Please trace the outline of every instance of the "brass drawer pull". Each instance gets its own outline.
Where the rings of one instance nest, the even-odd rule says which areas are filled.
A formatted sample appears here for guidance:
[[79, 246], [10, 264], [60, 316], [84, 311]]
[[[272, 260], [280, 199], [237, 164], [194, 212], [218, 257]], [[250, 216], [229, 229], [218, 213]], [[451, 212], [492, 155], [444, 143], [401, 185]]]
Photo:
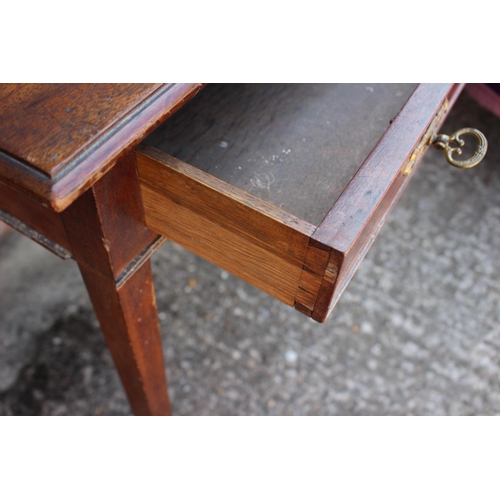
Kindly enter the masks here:
[[[486, 154], [488, 145], [486, 138], [483, 133], [476, 129], [470, 128], [463, 128], [454, 133], [450, 136], [443, 134], [439, 134], [432, 139], [432, 144], [434, 148], [443, 151], [448, 162], [455, 167], [464, 169], [471, 168], [479, 164]], [[477, 139], [478, 143], [474, 153], [471, 158], [460, 161], [454, 158], [453, 159], [453, 154], [461, 155], [462, 153], [461, 147], [464, 147], [465, 141], [460, 137], [463, 135], [472, 135]], [[459, 147], [451, 147], [449, 143], [456, 143]]]
[[[474, 128], [463, 128], [454, 133], [450, 136], [443, 134], [435, 134], [434, 131], [438, 126], [445, 114], [448, 107], [448, 102], [446, 99], [430, 125], [402, 171], [403, 176], [408, 176], [412, 170], [416, 162], [423, 153], [427, 146], [433, 145], [435, 149], [443, 151], [448, 162], [455, 167], [464, 169], [473, 167], [479, 164], [486, 154], [488, 145], [487, 140], [483, 133]], [[476, 138], [478, 143], [474, 153], [471, 158], [464, 160], [458, 160], [453, 157], [454, 154], [461, 155], [465, 141], [460, 137], [463, 135], [472, 135]], [[450, 147], [454, 142], [458, 147]]]

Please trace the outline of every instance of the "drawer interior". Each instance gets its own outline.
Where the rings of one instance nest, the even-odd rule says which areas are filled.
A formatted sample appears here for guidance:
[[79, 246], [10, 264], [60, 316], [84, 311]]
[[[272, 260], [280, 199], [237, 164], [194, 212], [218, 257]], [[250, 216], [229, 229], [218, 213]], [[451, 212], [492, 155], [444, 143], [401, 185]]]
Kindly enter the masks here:
[[326, 214], [414, 90], [416, 84], [210, 84], [180, 111], [147, 138], [145, 142], [230, 184], [268, 202], [309, 223], [319, 225]]
[[403, 84], [214, 84], [208, 86], [137, 147], [137, 161], [147, 226], [319, 321], [325, 320], [409, 179], [400, 173], [453, 87], [448, 84], [425, 85]]

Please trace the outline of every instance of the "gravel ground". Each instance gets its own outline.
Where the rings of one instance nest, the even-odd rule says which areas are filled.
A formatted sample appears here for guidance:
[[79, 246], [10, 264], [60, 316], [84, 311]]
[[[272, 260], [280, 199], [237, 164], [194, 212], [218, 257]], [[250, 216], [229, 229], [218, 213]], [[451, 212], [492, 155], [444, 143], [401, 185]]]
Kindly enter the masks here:
[[[448, 166], [439, 152], [430, 151], [329, 320], [322, 326], [168, 241], [153, 258], [153, 269], [174, 415], [500, 415], [500, 259], [500, 162], [499, 141], [500, 121], [463, 94], [444, 128], [451, 131], [463, 126], [476, 126], [488, 136], [491, 147], [483, 164], [470, 171], [460, 171]], [[74, 262], [64, 262], [20, 235], [11, 232], [0, 243], [0, 415], [115, 415], [131, 413]]]

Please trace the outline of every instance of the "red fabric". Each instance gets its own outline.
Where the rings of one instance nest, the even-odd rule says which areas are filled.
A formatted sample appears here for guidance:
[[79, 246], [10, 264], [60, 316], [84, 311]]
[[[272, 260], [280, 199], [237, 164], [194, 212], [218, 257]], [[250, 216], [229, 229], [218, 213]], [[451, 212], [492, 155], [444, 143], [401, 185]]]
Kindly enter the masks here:
[[470, 83], [466, 85], [465, 89], [469, 94], [472, 97], [483, 107], [487, 109], [498, 117], [500, 118], [500, 88], [499, 84]]

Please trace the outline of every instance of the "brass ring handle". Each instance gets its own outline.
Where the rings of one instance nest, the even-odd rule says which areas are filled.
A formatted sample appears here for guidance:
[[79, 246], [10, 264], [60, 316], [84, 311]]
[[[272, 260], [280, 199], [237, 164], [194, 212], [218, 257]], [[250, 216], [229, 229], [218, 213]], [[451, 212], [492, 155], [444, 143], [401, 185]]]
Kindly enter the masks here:
[[[443, 151], [448, 162], [455, 167], [464, 169], [471, 168], [479, 164], [486, 154], [488, 145], [486, 138], [483, 133], [476, 129], [470, 128], [463, 128], [454, 133], [450, 136], [444, 134], [440, 134], [432, 138], [431, 143], [436, 149]], [[464, 147], [465, 141], [460, 137], [463, 135], [471, 135], [476, 138], [478, 143], [474, 153], [471, 158], [460, 161], [454, 158], [453, 159], [453, 154], [461, 155], [462, 153], [461, 147]], [[459, 147], [451, 147], [449, 143], [456, 143]]]

